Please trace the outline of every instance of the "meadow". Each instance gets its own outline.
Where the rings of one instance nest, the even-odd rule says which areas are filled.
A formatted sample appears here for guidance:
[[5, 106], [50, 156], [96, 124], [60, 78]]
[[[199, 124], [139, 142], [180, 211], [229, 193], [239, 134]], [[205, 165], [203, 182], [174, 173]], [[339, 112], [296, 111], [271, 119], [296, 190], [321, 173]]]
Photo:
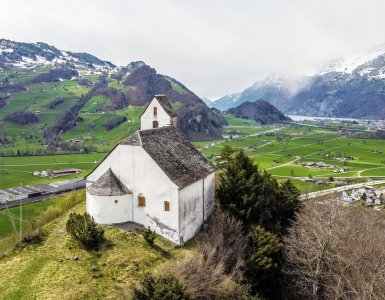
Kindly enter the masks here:
[[[1, 189], [23, 185], [27, 185], [41, 183], [48, 183], [57, 180], [63, 180], [86, 175], [105, 157], [106, 153], [93, 153], [91, 154], [81, 154], [61, 155], [39, 156], [4, 157], [0, 157], [0, 189]], [[66, 176], [62, 176], [54, 178], [43, 178], [32, 175], [33, 171], [38, 171], [58, 169], [62, 169], [65, 168], [78, 168], [84, 171], [79, 174]]]
[[[106, 242], [96, 251], [87, 251], [72, 239], [66, 232], [66, 223], [71, 212], [84, 213], [85, 209], [85, 203], [64, 206], [65, 199], [59, 198], [54, 201], [62, 206], [60, 213], [55, 213], [60, 205], [52, 204], [52, 208], [43, 212], [37, 203], [28, 205], [29, 209], [34, 210], [36, 220], [47, 219], [41, 229], [44, 235], [44, 240], [38, 244], [30, 244], [12, 251], [12, 247], [5, 252], [1, 252], [3, 244], [14, 243], [12, 239], [0, 241], [0, 269], [4, 272], [0, 278], [0, 299], [34, 299], [38, 295], [44, 295], [44, 299], [129, 299], [133, 288], [137, 283], [147, 272], [156, 273], [174, 266], [194, 249], [191, 242], [184, 247], [176, 247], [171, 243], [160, 237], [157, 237], [153, 246], [148, 245], [140, 232], [122, 230], [114, 226], [104, 226]], [[3, 225], [3, 215], [0, 213], [0, 226]], [[11, 212], [17, 216], [18, 212], [16, 208]], [[48, 205], [48, 202], [44, 202], [39, 205]], [[84, 198], [84, 192], [78, 195]], [[76, 261], [72, 258], [76, 255], [78, 257]], [[26, 214], [27, 205], [23, 210]]]
[[[225, 145], [244, 150], [260, 168], [265, 170], [275, 178], [280, 181], [291, 179], [302, 192], [309, 192], [336, 186], [335, 181], [350, 182], [370, 180], [372, 178], [385, 178], [385, 141], [381, 140], [348, 138], [340, 133], [334, 126], [329, 129], [296, 125], [262, 126], [249, 120], [237, 119], [233, 117], [226, 116], [229, 124], [224, 133], [229, 137], [225, 140], [194, 143], [200, 151], [213, 161]], [[330, 165], [330, 168], [310, 168], [301, 166], [307, 162], [324, 162]], [[318, 180], [318, 184], [300, 181], [306, 176]], [[347, 169], [342, 173], [334, 173], [334, 169]], [[345, 157], [352, 157], [352, 160], [341, 160]]]

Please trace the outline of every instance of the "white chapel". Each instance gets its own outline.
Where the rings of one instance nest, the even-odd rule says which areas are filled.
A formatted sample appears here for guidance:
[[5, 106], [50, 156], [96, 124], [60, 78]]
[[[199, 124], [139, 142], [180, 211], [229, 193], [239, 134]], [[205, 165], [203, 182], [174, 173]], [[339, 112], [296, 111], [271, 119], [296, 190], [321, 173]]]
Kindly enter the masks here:
[[141, 129], [137, 131], [117, 145], [101, 163], [87, 176], [86, 209], [98, 224], [113, 224], [129, 222], [133, 222], [150, 228], [157, 233], [178, 245], [182, 245], [199, 231], [202, 224], [209, 216], [213, 210], [215, 194], [215, 167], [176, 129], [177, 117], [165, 95], [156, 95], [147, 107], [141, 117]]

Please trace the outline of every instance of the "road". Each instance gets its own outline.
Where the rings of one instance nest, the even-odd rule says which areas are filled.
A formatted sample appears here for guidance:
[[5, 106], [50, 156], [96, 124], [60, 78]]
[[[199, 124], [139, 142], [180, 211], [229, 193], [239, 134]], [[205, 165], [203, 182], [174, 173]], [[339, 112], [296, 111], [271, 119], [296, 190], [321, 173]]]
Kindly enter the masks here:
[[[72, 179], [70, 180], [60, 181], [47, 184], [42, 184], [23, 186], [4, 190], [0, 190], [0, 196], [9, 195], [16, 200], [8, 200], [6, 205], [5, 200], [0, 199], [0, 210], [4, 209], [8, 206], [8, 207], [12, 207], [20, 205], [20, 201], [24, 204], [45, 200], [57, 197], [57, 193], [58, 194], [79, 189], [85, 188], [86, 184], [86, 179]], [[21, 200], [18, 198], [22, 198]]]
[[344, 191], [344, 190], [348, 190], [355, 189], [370, 185], [370, 186], [382, 184], [385, 184], [385, 180], [376, 180], [374, 181], [366, 182], [342, 186], [333, 188], [305, 194], [301, 195], [301, 200], [306, 200], [322, 196], [324, 196]]

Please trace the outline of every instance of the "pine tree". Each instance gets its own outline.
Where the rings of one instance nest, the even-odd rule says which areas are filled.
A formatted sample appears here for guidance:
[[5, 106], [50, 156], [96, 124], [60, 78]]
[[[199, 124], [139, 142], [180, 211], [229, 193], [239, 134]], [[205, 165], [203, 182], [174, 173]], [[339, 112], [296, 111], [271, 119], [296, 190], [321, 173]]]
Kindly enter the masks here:
[[261, 173], [244, 152], [241, 150], [236, 152], [233, 158], [228, 162], [220, 175], [220, 184], [217, 193], [217, 197], [222, 208], [228, 211], [238, 219], [242, 220], [246, 228], [258, 224], [266, 229], [279, 235], [285, 234], [287, 228], [295, 217], [295, 213], [300, 209], [299, 192], [290, 181], [286, 182], [281, 185], [266, 172]]
[[281, 266], [283, 245], [278, 236], [265, 230], [259, 226], [254, 226], [249, 234], [248, 243], [249, 243], [248, 248], [249, 255], [245, 262], [245, 268], [244, 275], [247, 281], [247, 283], [251, 285], [253, 291], [263, 296], [267, 299], [273, 299], [278, 298], [279, 291], [279, 287], [281, 283], [280, 279], [282, 275], [281, 272]]

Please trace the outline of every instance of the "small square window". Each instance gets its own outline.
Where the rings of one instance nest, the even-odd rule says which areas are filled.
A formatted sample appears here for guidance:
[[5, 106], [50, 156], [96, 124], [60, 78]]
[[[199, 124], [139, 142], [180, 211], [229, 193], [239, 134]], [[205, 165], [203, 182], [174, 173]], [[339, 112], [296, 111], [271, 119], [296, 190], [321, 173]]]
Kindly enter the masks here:
[[141, 207], [145, 207], [146, 205], [146, 203], [145, 198], [143, 194], [140, 194], [138, 197], [138, 206]]
[[168, 201], [164, 201], [164, 211], [170, 211], [170, 202]]

